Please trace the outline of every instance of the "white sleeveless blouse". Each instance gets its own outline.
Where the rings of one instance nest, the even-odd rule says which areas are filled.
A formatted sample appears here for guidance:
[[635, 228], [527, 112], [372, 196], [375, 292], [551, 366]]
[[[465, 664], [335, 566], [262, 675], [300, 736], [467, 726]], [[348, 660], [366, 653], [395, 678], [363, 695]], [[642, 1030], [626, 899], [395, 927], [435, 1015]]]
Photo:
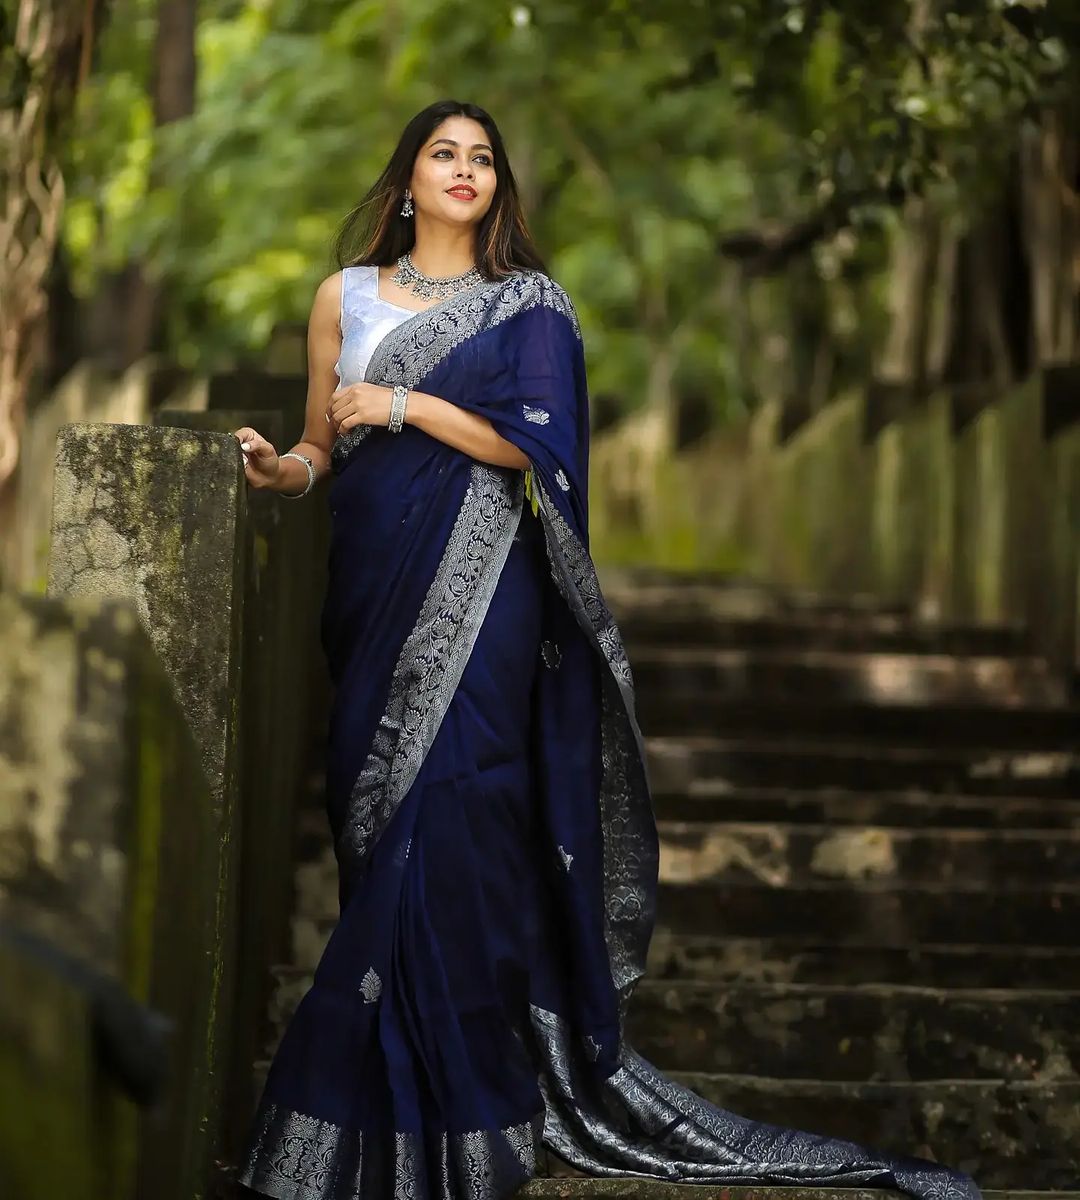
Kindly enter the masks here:
[[342, 339], [339, 357], [335, 367], [341, 387], [363, 381], [368, 364], [376, 346], [394, 327], [416, 314], [416, 310], [408, 309], [381, 299], [378, 294], [378, 267], [373, 265], [359, 265], [342, 268], [340, 327]]

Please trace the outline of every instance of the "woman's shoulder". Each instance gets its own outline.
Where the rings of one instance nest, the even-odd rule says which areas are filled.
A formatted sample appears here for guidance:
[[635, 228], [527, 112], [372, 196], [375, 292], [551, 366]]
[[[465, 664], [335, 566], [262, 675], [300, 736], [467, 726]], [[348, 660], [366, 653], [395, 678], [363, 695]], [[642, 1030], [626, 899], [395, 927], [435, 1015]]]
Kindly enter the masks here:
[[356, 287], [358, 283], [372, 278], [377, 270], [376, 267], [360, 264], [344, 265], [338, 270], [324, 277], [316, 287], [316, 298], [325, 303], [330, 296], [336, 305], [345, 292]]
[[572, 300], [564, 288], [548, 274], [535, 268], [521, 268], [503, 283], [504, 300], [515, 308], [522, 310], [539, 305], [555, 310], [567, 318], [574, 327], [575, 332], [580, 332], [577, 314]]
[[366, 264], [348, 264], [323, 279], [317, 290], [316, 301], [328, 308], [332, 307], [336, 317], [343, 322], [362, 313], [376, 293], [377, 266]]

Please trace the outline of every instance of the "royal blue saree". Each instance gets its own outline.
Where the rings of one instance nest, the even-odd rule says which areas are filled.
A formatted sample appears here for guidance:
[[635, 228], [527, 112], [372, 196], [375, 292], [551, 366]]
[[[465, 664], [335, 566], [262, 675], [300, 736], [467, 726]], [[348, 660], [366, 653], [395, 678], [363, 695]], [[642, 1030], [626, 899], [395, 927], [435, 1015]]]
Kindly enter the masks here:
[[888, 1157], [844, 1141], [750, 1121], [716, 1107], [666, 1076], [632, 1050], [622, 1034], [626, 1005], [642, 973], [654, 921], [658, 852], [630, 667], [589, 556], [587, 494], [589, 428], [585, 364], [576, 314], [565, 292], [546, 275], [531, 271], [475, 287], [399, 322], [379, 341], [365, 369], [368, 381], [412, 386], [484, 415], [529, 457], [529, 472], [485, 465], [407, 425], [399, 435], [364, 425], [337, 438], [330, 496], [334, 533], [321, 633], [336, 689], [329, 739], [327, 806], [339, 869], [340, 920], [275, 1056], [252, 1127], [239, 1182], [277, 1200], [501, 1200], [534, 1174], [540, 1144], [585, 1173], [707, 1183], [881, 1186], [919, 1197], [978, 1200], [968, 1177], [922, 1160]]

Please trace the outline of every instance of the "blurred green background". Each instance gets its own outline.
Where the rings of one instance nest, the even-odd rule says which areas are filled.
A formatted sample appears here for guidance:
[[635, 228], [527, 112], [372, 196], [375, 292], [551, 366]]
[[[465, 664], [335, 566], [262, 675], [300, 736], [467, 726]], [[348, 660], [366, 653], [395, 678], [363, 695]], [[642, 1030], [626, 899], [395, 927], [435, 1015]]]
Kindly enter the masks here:
[[[769, 396], [802, 390], [815, 404], [868, 372], [888, 339], [894, 238], [901, 215], [920, 199], [955, 224], [1004, 221], [1022, 127], [1044, 107], [1071, 102], [1080, 21], [1033, 4], [825, 3], [759, 0], [739, 4], [614, 2], [468, 3], [458, 0], [254, 0], [248, 3], [128, 1], [112, 5], [64, 153], [68, 195], [62, 234], [74, 295], [95, 303], [98, 347], [121, 357], [128, 316], [99, 307], [129, 294], [107, 282], [136, 263], [168, 288], [148, 340], [193, 369], [213, 369], [264, 346], [276, 321], [306, 319], [316, 284], [332, 269], [327, 247], [334, 228], [381, 169], [404, 122], [423, 105], [446, 95], [478, 102], [493, 114], [505, 135], [533, 227], [552, 273], [571, 292], [585, 323], [592, 386], [601, 422], [647, 403], [685, 403], [690, 424], [728, 420]], [[155, 90], [191, 75], [191, 113], [166, 122], [155, 120]], [[154, 45], [176, 8], [194, 10], [194, 41]], [[987, 263], [989, 292], [1007, 287]], [[933, 303], [929, 293], [904, 297], [907, 304]]]
[[[747, 0], [743, 3], [552, 0], [541, 4], [452, 0], [21, 0], [26, 27], [52, 13], [49, 37], [7, 44], [0, 61], [11, 150], [3, 183], [9, 208], [0, 325], [9, 373], [0, 372], [0, 531], [22, 545], [4, 556], [9, 577], [28, 587], [40, 582], [48, 546], [48, 476], [61, 420], [146, 421], [165, 396], [140, 363], [207, 380], [272, 365], [294, 370], [316, 285], [332, 270], [332, 235], [383, 167], [406, 120], [434, 99], [454, 97], [487, 107], [503, 130], [533, 230], [550, 271], [575, 299], [585, 336], [596, 447], [592, 476], [599, 554], [610, 560], [743, 569], [805, 583], [810, 575], [762, 559], [759, 534], [735, 530], [734, 507], [752, 508], [798, 542], [800, 562], [818, 557], [802, 511], [766, 512], [778, 485], [738, 476], [762, 413], [777, 448], [837, 402], [882, 386], [925, 401], [935, 390], [976, 387], [1002, 394], [1052, 366], [1076, 362], [1080, 344], [1080, 7], [1033, 0], [847, 0]], [[873, 430], [907, 409], [869, 400]], [[846, 511], [867, 508], [866, 492], [851, 486], [838, 501]], [[300, 436], [300, 395], [284, 436]], [[12, 0], [5, 0], [5, 29], [17, 31]]]

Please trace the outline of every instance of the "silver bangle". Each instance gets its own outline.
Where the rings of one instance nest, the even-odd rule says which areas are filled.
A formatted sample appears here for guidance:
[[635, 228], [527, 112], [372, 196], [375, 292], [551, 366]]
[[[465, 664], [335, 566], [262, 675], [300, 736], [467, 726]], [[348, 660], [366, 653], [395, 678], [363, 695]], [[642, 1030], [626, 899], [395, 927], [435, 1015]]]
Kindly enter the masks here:
[[404, 385], [394, 385], [389, 419], [387, 427], [391, 433], [400, 433], [404, 423], [408, 394], [408, 390]]
[[282, 492], [277, 493], [284, 498], [297, 499], [304, 497], [311, 491], [316, 481], [316, 472], [311, 459], [304, 455], [290, 451], [279, 456], [279, 460], [286, 458], [293, 458], [303, 462], [306, 467], [308, 475], [308, 483], [304, 490], [300, 493], [293, 494]]

